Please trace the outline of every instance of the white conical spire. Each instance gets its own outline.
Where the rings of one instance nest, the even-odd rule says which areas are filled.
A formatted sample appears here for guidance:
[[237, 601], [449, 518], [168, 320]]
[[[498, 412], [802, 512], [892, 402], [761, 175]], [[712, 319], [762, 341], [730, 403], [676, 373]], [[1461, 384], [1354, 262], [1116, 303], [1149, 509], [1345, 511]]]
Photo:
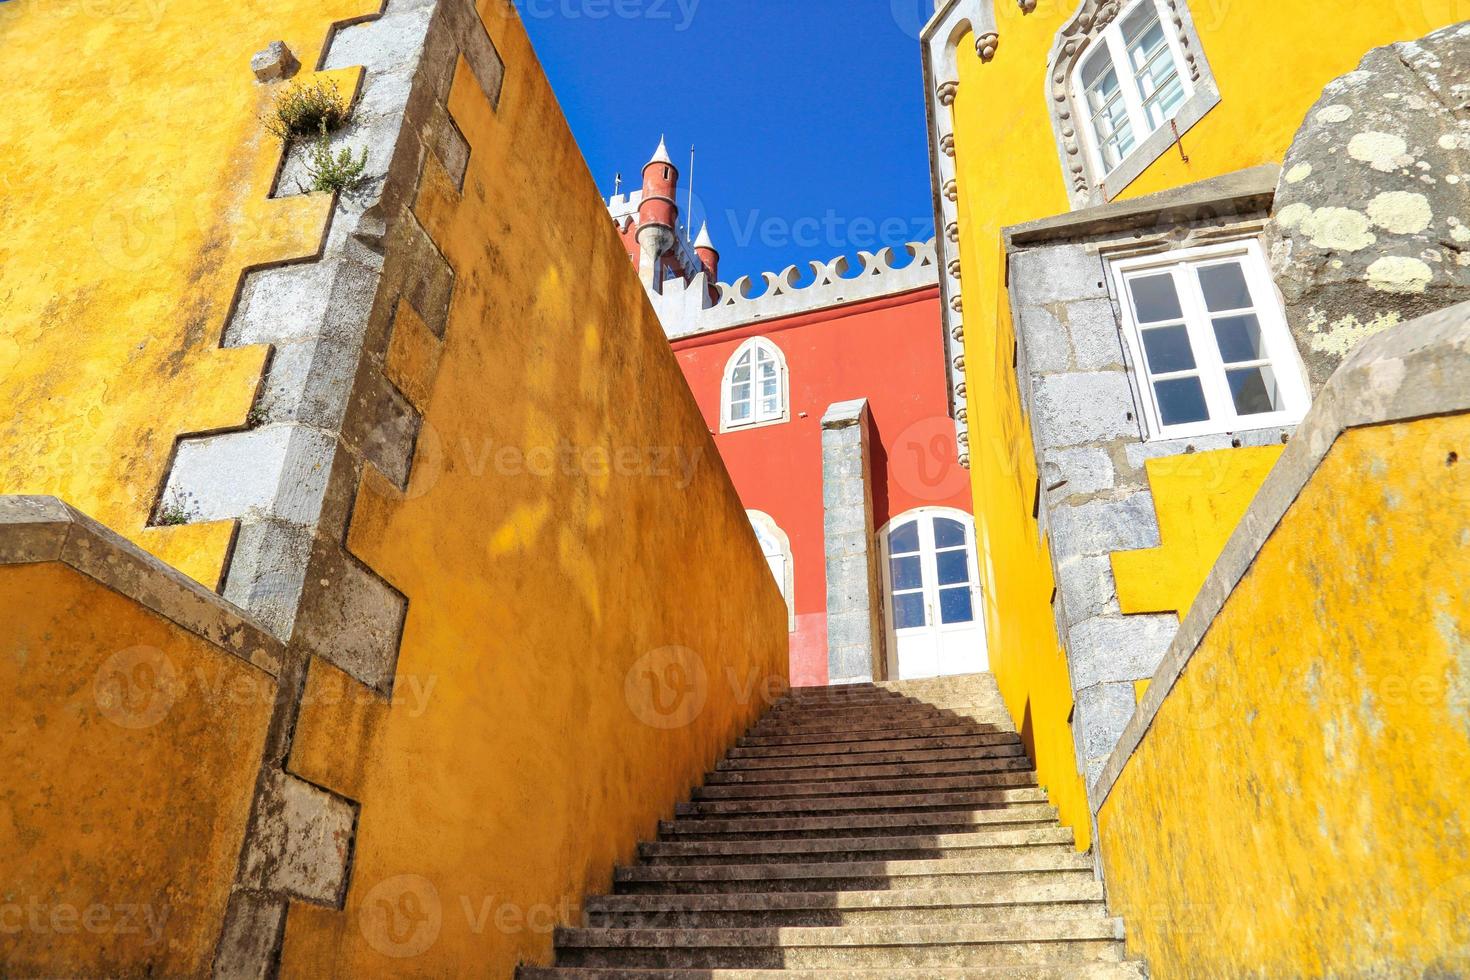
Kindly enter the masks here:
[[660, 163], [672, 165], [673, 163], [666, 145], [665, 137], [661, 136], [660, 143], [650, 163]]
[[707, 222], [701, 223], [703, 224], [694, 244], [695, 249], [705, 248], [716, 251], [709, 233]]

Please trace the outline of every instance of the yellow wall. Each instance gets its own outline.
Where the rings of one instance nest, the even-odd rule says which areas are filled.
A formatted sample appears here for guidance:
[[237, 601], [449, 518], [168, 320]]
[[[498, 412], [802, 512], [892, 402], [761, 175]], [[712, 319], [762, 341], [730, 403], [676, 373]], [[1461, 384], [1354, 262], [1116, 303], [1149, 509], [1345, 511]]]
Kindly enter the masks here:
[[[54, 494], [211, 587], [217, 586], [234, 522], [145, 529], [179, 435], [244, 427], [262, 375], [267, 347], [220, 349], [220, 337], [244, 268], [312, 255], [318, 247], [331, 201], [326, 195], [268, 200], [280, 149], [261, 124], [272, 88], [255, 83], [249, 58], [273, 40], [284, 39], [305, 65], [314, 65], [333, 21], [378, 11], [378, 0], [330, 0], [289, 4], [234, 0], [145, 0], [128, 4], [15, 0], [0, 5], [0, 73], [30, 83], [7, 86], [3, 128], [5, 151], [0, 192], [0, 405], [0, 494]], [[338, 73], [348, 94], [356, 84], [354, 73]]]
[[[289, 912], [283, 959], [284, 976], [508, 976], [518, 960], [549, 960], [553, 924], [577, 919], [582, 895], [610, 890], [613, 864], [633, 860], [638, 839], [647, 839], [785, 684], [787, 612], [702, 419], [518, 21], [493, 15], [507, 5], [485, 0], [480, 5], [507, 70], [500, 107], [493, 110], [462, 60], [453, 81], [448, 110], [472, 148], [462, 200], [433, 159], [414, 212], [458, 273], [444, 344], [432, 382], [421, 386], [425, 423], [406, 496], [370, 477], [359, 492], [349, 537], [350, 549], [406, 595], [409, 605], [392, 707], [350, 695], [353, 685], [320, 660], [313, 662], [290, 770], [362, 803], [346, 912], [297, 904]], [[595, 454], [566, 466], [561, 446]], [[640, 473], [616, 462], [629, 453]]]
[[0, 971], [10, 976], [203, 976], [209, 969], [239, 855], [275, 691], [274, 678], [67, 566], [55, 562], [0, 566], [0, 685], [5, 707], [0, 713], [0, 855]]
[[1127, 918], [1130, 948], [1147, 958], [1156, 977], [1458, 976], [1470, 969], [1470, 827], [1464, 818], [1470, 783], [1470, 520], [1469, 416], [1457, 416], [1353, 430], [1339, 440], [1220, 612], [1100, 811], [1099, 834], [1113, 909]]
[[[1035, 737], [1039, 774], [1085, 845], [1085, 810], [1064, 721], [1070, 707], [1070, 688], [1047, 605], [1052, 585], [1045, 553], [1035, 547], [1033, 450], [1016, 398], [1004, 275], [1002, 228], [1070, 210], [1047, 106], [1047, 59], [1057, 32], [1078, 8], [1071, 0], [1041, 0], [1033, 14], [1023, 14], [1016, 3], [993, 0], [1000, 42], [995, 59], [984, 65], [976, 54], [973, 34], [960, 39], [957, 50], [959, 85], [954, 112], [968, 411], [974, 496], [990, 607], [987, 611], [992, 667], [1019, 727], [1028, 710], [1047, 727]], [[1120, 195], [1129, 198], [1280, 159], [1326, 82], [1352, 69], [1370, 47], [1420, 36], [1470, 14], [1463, 0], [1429, 0], [1406, 4], [1366, 5], [1340, 0], [1314, 4], [1309, 17], [1298, 8], [1258, 0], [1195, 0], [1190, 6], [1223, 101], [1183, 138], [1191, 162], [1186, 167], [1171, 150]], [[1199, 538], [1199, 551], [1187, 557], [1178, 545], [1168, 552], [1169, 568], [1207, 569], [1218, 552], [1220, 525]], [[1249, 484], [1230, 505], [1247, 500], [1259, 484], [1260, 453], [1238, 466]], [[1155, 497], [1161, 514], [1191, 511], [1196, 503], [1168, 492]], [[1129, 577], [1156, 577], [1165, 567], [1149, 572], [1134, 561]]]
[[1174, 612], [1185, 615], [1223, 548], [1280, 455], [1283, 446], [1268, 446], [1193, 453], [1147, 460], [1145, 467], [1155, 505], [1161, 543], [1159, 547], [1112, 554], [1111, 561], [1121, 610], [1124, 614]]

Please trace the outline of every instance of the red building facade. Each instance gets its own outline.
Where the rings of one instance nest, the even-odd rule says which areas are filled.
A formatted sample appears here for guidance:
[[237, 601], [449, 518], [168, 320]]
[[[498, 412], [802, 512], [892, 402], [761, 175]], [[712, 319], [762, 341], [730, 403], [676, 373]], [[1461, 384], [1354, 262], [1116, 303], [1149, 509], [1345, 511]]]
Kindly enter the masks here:
[[858, 271], [844, 259], [812, 264], [803, 282], [793, 269], [767, 276], [763, 293], [746, 279], [729, 286], [713, 281], [719, 258], [705, 229], [693, 245], [683, 238], [676, 210], [648, 222], [649, 200], [664, 209], [675, 199], [678, 175], [662, 146], [645, 170], [645, 190], [608, 203], [667, 333], [791, 611], [791, 680], [796, 685], [984, 670], [987, 666], [975, 574], [970, 483], [958, 459], [933, 243], [909, 245], [905, 256], [862, 254]]

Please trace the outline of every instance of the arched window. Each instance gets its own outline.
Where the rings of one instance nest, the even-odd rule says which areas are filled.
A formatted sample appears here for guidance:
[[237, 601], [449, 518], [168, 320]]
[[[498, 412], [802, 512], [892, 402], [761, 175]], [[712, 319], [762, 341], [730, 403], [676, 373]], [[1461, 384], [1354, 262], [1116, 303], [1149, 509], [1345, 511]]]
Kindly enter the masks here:
[[789, 418], [787, 372], [784, 356], [776, 345], [764, 338], [751, 338], [737, 349], [726, 366], [722, 384], [722, 431], [784, 422]]
[[1085, 0], [1077, 14], [1060, 32], [1052, 53], [1053, 121], [1075, 208], [1110, 201], [1155, 160], [1220, 100], [1184, 0], [1136, 0], [1111, 9], [1101, 0]]
[[795, 631], [794, 601], [794, 572], [789, 538], [768, 514], [757, 510], [748, 510], [747, 514], [772, 574], [788, 608], [788, 631]]

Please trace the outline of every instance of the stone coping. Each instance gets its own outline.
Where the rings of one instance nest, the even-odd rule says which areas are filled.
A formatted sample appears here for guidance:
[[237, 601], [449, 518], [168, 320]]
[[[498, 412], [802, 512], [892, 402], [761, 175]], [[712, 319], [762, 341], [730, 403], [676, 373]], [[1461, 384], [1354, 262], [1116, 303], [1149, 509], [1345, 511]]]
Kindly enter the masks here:
[[1151, 727], [1163, 703], [1234, 589], [1247, 573], [1262, 548], [1343, 432], [1359, 427], [1470, 412], [1470, 303], [1463, 303], [1388, 329], [1364, 342], [1330, 379], [1233, 533], [1183, 621], [1141, 701], [1090, 794], [1094, 814], [1099, 812], [1128, 762]]
[[0, 495], [0, 566], [58, 561], [149, 609], [183, 629], [274, 676], [279, 676], [285, 645], [248, 618], [248, 614], [109, 529], [53, 496]]
[[1002, 232], [1008, 250], [1054, 242], [1103, 236], [1136, 229], [1153, 228], [1163, 224], [1180, 224], [1223, 216], [1266, 213], [1270, 209], [1280, 177], [1280, 165], [1268, 163], [1148, 195], [1062, 214], [1008, 227]]

